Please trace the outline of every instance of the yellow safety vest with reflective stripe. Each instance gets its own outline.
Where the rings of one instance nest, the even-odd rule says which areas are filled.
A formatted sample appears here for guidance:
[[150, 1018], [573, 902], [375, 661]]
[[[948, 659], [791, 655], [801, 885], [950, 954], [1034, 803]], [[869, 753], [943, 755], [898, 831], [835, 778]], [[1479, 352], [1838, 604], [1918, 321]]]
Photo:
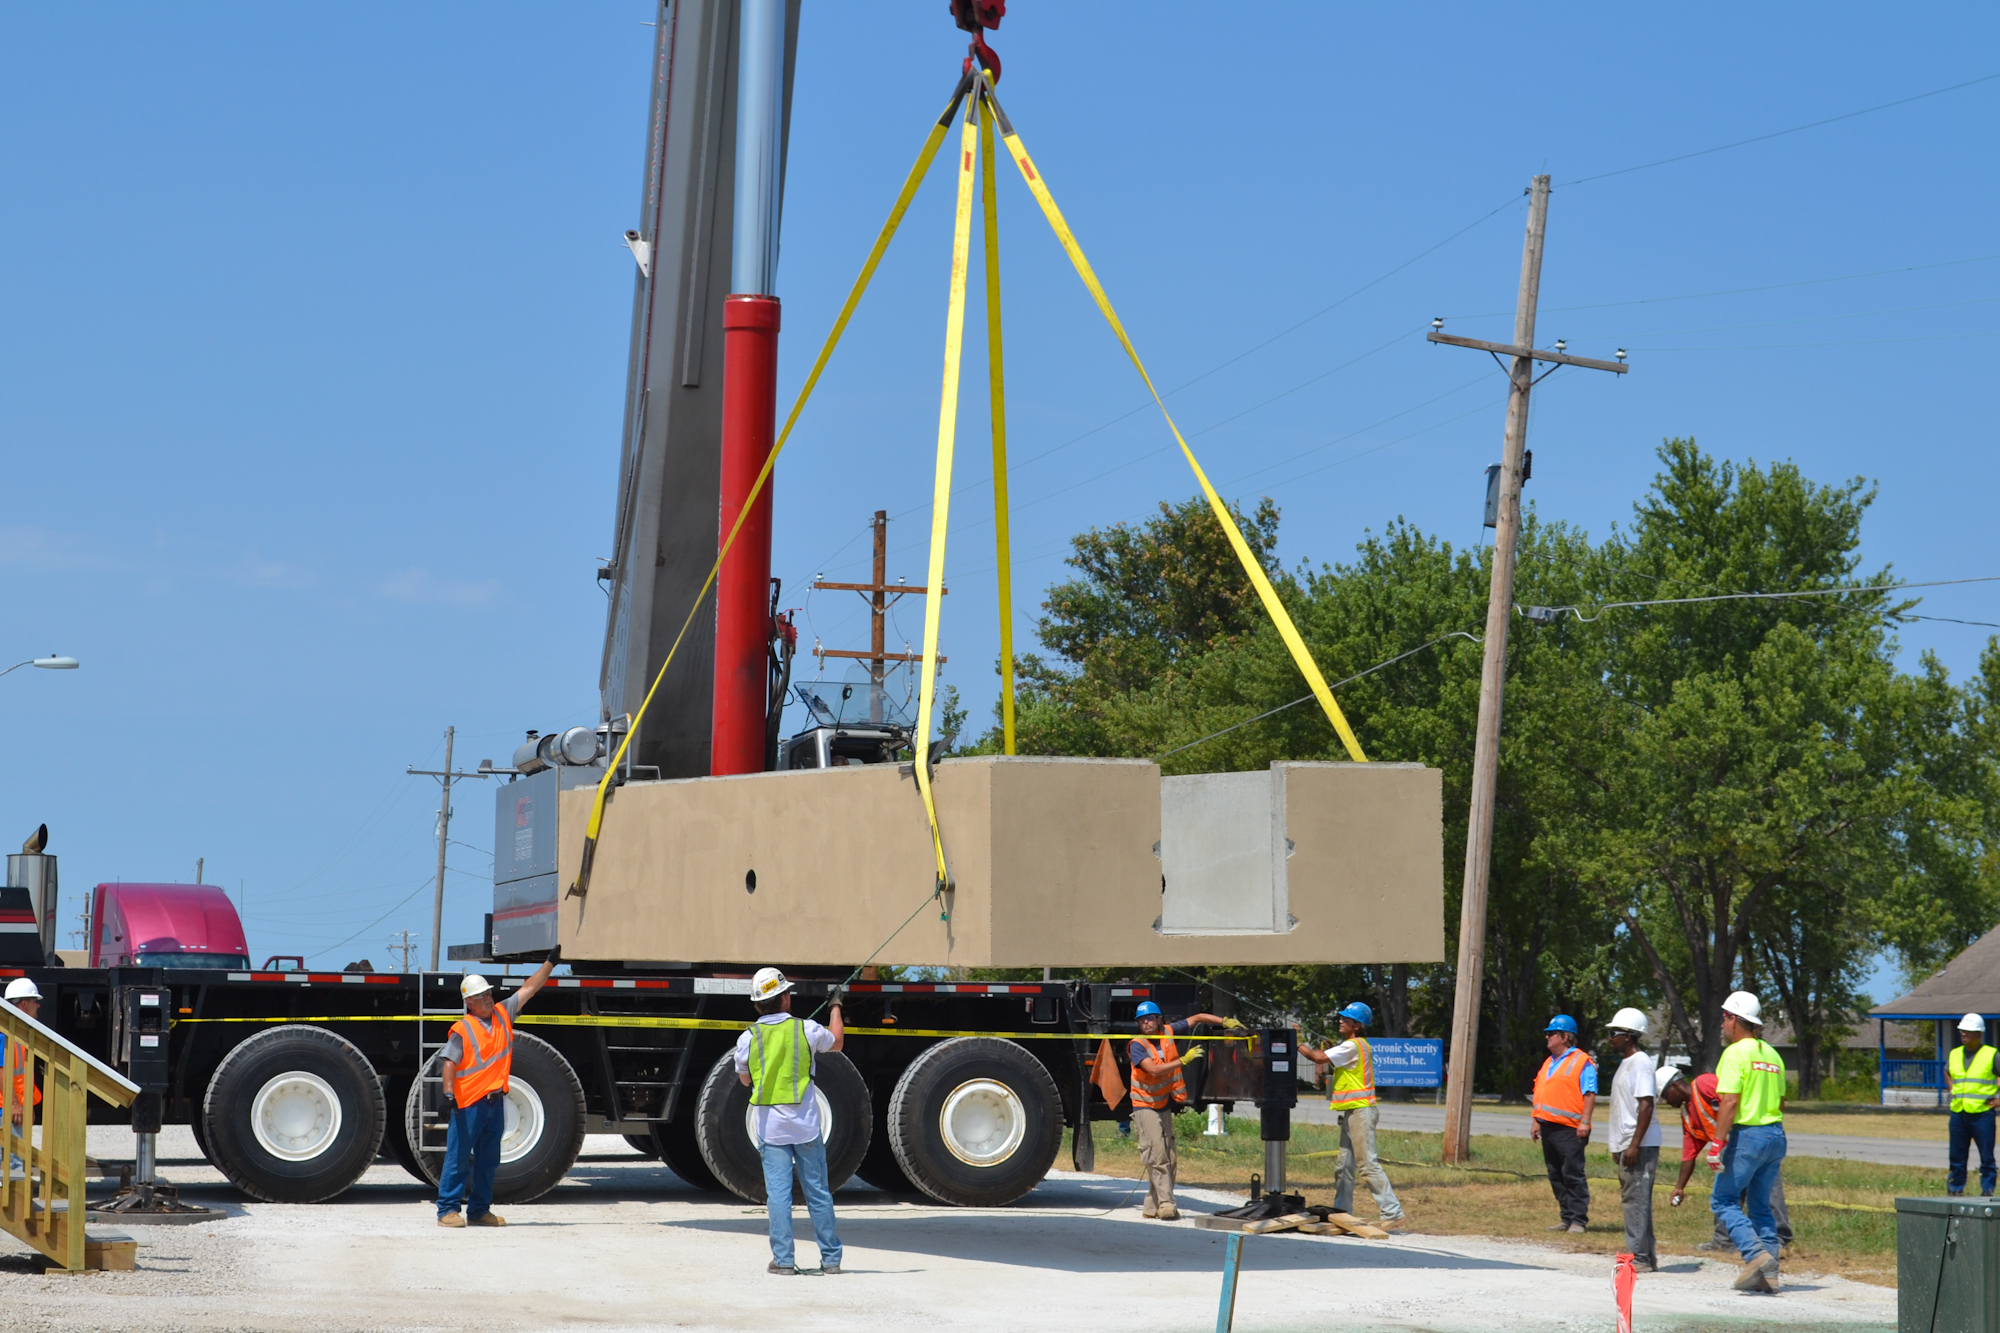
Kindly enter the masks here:
[[795, 1105], [803, 1102], [812, 1077], [813, 1056], [803, 1030], [803, 1020], [789, 1018], [777, 1024], [756, 1023], [750, 1029], [750, 1049], [747, 1063], [753, 1080], [751, 1100], [753, 1105]]
[[1993, 1109], [1996, 1091], [2000, 1091], [2000, 1079], [1996, 1079], [1995, 1064], [1995, 1047], [1982, 1044], [1972, 1057], [1968, 1068], [1963, 1047], [1953, 1048], [1948, 1057], [1948, 1070], [1951, 1082], [1950, 1110], [1957, 1112], [1985, 1112]]
[[1376, 1103], [1373, 1075], [1372, 1051], [1368, 1041], [1358, 1036], [1350, 1039], [1357, 1048], [1358, 1055], [1355, 1064], [1344, 1068], [1335, 1066], [1329, 1092], [1329, 1108], [1336, 1110], [1358, 1109]]

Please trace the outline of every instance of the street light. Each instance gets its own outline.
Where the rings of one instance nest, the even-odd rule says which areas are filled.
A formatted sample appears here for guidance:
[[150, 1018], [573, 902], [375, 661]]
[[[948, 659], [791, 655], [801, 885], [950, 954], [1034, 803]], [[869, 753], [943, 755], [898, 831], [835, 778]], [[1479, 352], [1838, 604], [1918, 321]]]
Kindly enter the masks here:
[[75, 669], [81, 666], [77, 658], [66, 656], [53, 655], [39, 659], [32, 659], [18, 663], [0, 672], [0, 677], [24, 666], [32, 666], [37, 668], [62, 670]]

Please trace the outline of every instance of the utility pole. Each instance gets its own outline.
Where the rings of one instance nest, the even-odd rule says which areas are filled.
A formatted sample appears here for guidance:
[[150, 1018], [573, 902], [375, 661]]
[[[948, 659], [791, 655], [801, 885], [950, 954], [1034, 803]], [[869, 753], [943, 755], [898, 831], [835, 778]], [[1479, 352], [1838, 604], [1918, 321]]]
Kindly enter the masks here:
[[1569, 356], [1560, 342], [1553, 353], [1533, 348], [1551, 177], [1541, 174], [1532, 179], [1513, 342], [1499, 344], [1442, 334], [1437, 319], [1428, 340], [1511, 357], [1510, 378], [1472, 778], [1447, 1089], [1443, 1160], [1455, 1163], [1469, 1158], [1470, 1112], [1484, 966], [1487, 904], [1506, 657], [1520, 519], [1521, 477], [1534, 362], [1541, 361], [1626, 373], [1622, 348], [1615, 363]]
[[[886, 619], [888, 607], [905, 595], [928, 596], [928, 588], [886, 584], [886, 532], [888, 520], [886, 510], [877, 510], [873, 517], [873, 581], [868, 584], [816, 581], [810, 586], [816, 590], [838, 590], [859, 592], [869, 604], [871, 625], [870, 649], [866, 652], [814, 647], [816, 657], [857, 659], [869, 662], [871, 684], [869, 720], [873, 725], [883, 723], [881, 690], [890, 662], [905, 663], [920, 660], [921, 654], [886, 652]], [[947, 659], [941, 655], [937, 662], [944, 663]]]
[[406, 769], [408, 775], [431, 776], [440, 780], [442, 787], [441, 803], [437, 826], [438, 847], [429, 971], [438, 971], [441, 951], [442, 908], [444, 899], [448, 836], [451, 813], [451, 788], [455, 780], [494, 776], [492, 772], [470, 772], [454, 771], [452, 764], [455, 728], [448, 726], [445, 735], [445, 769], [441, 771]]
[[405, 928], [390, 938], [390, 950], [400, 955], [400, 961], [397, 969], [399, 973], [408, 973], [410, 960], [415, 947], [410, 940], [410, 932]]

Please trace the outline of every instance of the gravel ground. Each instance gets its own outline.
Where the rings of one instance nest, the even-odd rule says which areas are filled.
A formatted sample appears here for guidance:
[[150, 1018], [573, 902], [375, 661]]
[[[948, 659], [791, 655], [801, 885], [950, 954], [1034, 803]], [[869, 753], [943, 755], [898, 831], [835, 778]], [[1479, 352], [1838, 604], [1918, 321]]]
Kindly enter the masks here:
[[[121, 1227], [141, 1241], [137, 1273], [38, 1276], [18, 1243], [0, 1236], [0, 1284], [11, 1329], [232, 1330], [660, 1328], [808, 1330], [1126, 1328], [1138, 1323], [1162, 1333], [1214, 1327], [1223, 1241], [1219, 1233], [1139, 1219], [1133, 1181], [1059, 1173], [1012, 1209], [981, 1211], [920, 1206], [855, 1185], [837, 1195], [848, 1271], [837, 1277], [777, 1278], [761, 1271], [768, 1257], [762, 1210], [691, 1189], [614, 1138], [593, 1136], [571, 1177], [539, 1202], [505, 1209], [511, 1225], [502, 1230], [439, 1230], [428, 1191], [395, 1165], [380, 1164], [337, 1202], [312, 1207], [247, 1203], [199, 1158], [185, 1129], [162, 1135], [162, 1170], [193, 1201], [228, 1210], [226, 1220], [189, 1227]], [[1609, 1269], [1604, 1260], [1515, 1243], [1415, 1235], [1381, 1243], [1303, 1236], [1249, 1241], [1235, 1318], [1238, 1330], [1453, 1330], [1606, 1329], [1614, 1323]], [[1642, 1329], [1889, 1329], [1895, 1325], [1895, 1293], [1834, 1278], [1789, 1275], [1783, 1296], [1741, 1296], [1728, 1288], [1733, 1267], [1683, 1262], [1639, 1281], [1637, 1319]], [[129, 1133], [93, 1129], [93, 1155], [129, 1157]], [[1201, 1191], [1183, 1206], [1214, 1209], [1235, 1201]]]

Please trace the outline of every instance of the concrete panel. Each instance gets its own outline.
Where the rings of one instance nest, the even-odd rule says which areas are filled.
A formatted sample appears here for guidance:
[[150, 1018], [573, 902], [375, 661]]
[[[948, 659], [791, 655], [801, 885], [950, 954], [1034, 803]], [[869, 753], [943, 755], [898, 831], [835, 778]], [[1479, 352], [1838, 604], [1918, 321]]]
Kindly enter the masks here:
[[[887, 765], [632, 784], [619, 790], [608, 809], [588, 898], [560, 904], [564, 954], [582, 960], [643, 958], [854, 965], [874, 954], [878, 963], [939, 966], [1155, 966], [1175, 964], [1432, 961], [1443, 955], [1440, 774], [1399, 765], [1287, 765], [1263, 777], [1282, 798], [1286, 830], [1296, 846], [1286, 876], [1291, 928], [1285, 934], [1162, 935], [1161, 784], [1156, 766], [1140, 761], [985, 757], [945, 761], [936, 777], [939, 812], [957, 887], [944, 907], [931, 899], [932, 867], [926, 822], [913, 780]], [[574, 882], [590, 794], [579, 790], [561, 795], [561, 884]]]
[[1272, 934], [1289, 930], [1281, 778], [1272, 770], [1166, 777], [1161, 782], [1163, 904], [1159, 930], [1169, 935]]

